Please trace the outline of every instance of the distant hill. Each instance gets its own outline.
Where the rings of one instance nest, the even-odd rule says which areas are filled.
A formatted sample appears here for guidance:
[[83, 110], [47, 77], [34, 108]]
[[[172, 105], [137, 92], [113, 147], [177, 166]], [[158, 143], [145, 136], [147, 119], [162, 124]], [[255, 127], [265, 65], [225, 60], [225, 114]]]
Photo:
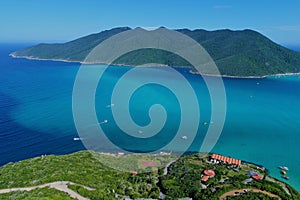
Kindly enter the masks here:
[[[189, 36], [201, 44], [207, 51], [214, 60], [222, 75], [237, 76], [260, 76], [276, 74], [291, 73], [295, 73], [300, 72], [300, 53], [286, 48], [275, 43], [258, 32], [251, 30], [244, 30], [240, 31], [224, 30], [208, 31], [200, 29], [196, 30], [180, 29], [175, 31], [178, 31]], [[110, 37], [124, 31], [131, 29], [128, 27], [121, 27], [86, 36], [63, 44], [41, 44], [34, 46], [12, 53], [12, 56], [19, 57], [24, 57], [36, 59], [50, 59], [72, 61], [83, 61], [90, 51], [100, 43]], [[148, 63], [159, 63], [171, 66], [189, 66], [189, 63], [176, 55], [162, 50], [147, 49], [134, 51], [124, 55], [114, 62], [115, 64], [138, 65]]]

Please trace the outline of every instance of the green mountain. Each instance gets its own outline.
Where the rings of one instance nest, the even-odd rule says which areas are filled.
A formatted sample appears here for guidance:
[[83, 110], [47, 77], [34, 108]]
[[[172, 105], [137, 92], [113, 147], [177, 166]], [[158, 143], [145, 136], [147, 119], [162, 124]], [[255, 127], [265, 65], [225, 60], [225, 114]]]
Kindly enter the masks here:
[[[252, 30], [244, 30], [240, 31], [224, 30], [208, 31], [200, 29], [196, 30], [180, 29], [175, 31], [178, 31], [189, 36], [201, 44], [207, 51], [214, 60], [222, 75], [239, 76], [260, 76], [287, 73], [295, 73], [300, 72], [300, 52], [293, 51], [277, 44], [261, 34]], [[24, 57], [36, 59], [50, 59], [72, 61], [83, 61], [90, 51], [100, 43], [111, 36], [130, 29], [127, 27], [121, 27], [86, 36], [63, 44], [41, 44], [34, 46], [12, 53], [12, 56], [19, 57]], [[161, 50], [149, 49], [144, 49], [131, 52], [121, 57], [115, 61], [115, 64], [138, 65], [148, 63], [159, 63], [171, 66], [190, 66], [190, 64], [175, 54]]]

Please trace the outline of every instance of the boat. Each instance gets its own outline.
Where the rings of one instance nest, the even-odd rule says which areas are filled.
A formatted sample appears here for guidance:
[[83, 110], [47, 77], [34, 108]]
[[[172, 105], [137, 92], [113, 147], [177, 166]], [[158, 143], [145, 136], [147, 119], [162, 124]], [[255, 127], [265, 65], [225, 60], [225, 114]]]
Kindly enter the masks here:
[[287, 171], [289, 170], [288, 167], [284, 166], [279, 166], [279, 169]]
[[286, 171], [284, 170], [283, 170], [280, 172], [284, 175], [286, 175]]
[[182, 136], [181, 138], [185, 140], [187, 139], [187, 136]]
[[74, 137], [73, 140], [76, 141], [78, 141], [82, 139], [78, 137]]
[[287, 180], [289, 180], [289, 177], [285, 175], [282, 177]]
[[114, 107], [116, 105], [113, 103], [111, 104], [110, 104], [106, 106], [107, 108]]
[[103, 120], [102, 122], [98, 123], [99, 125], [108, 123], [108, 120]]

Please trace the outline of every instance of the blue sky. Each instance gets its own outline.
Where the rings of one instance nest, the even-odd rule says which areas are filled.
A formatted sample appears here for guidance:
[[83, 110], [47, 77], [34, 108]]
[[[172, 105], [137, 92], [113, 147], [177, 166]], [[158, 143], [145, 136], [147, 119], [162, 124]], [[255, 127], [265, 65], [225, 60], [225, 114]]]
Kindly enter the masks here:
[[177, 28], [204, 29], [211, 30], [227, 28], [236, 30], [248, 28], [256, 30], [266, 35], [275, 41], [281, 44], [300, 45], [300, 1], [294, 0], [204, 0], [106, 0], [13, 0], [0, 0], [0, 42], [56, 42], [67, 41], [82, 36], [119, 26], [142, 27], [155, 27], [164, 26], [170, 28]]

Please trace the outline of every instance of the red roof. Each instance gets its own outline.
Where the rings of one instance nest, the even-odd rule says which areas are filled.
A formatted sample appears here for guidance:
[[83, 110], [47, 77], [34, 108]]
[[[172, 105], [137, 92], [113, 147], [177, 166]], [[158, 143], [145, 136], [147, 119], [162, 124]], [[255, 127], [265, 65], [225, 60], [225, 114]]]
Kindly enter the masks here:
[[226, 162], [229, 163], [230, 158], [228, 157], [226, 157]]
[[134, 176], [138, 174], [138, 172], [136, 171], [131, 171], [131, 174], [134, 175]]
[[224, 156], [223, 156], [216, 154], [212, 154], [211, 158], [214, 159], [221, 161], [225, 163], [232, 164], [240, 165], [241, 164], [241, 160], [239, 160], [232, 158]]
[[212, 170], [204, 170], [204, 172], [203, 172], [206, 176], [213, 177], [215, 176], [215, 172]]
[[258, 174], [254, 174], [256, 175], [252, 175], [252, 178], [256, 180], [262, 180], [263, 178], [264, 177]]
[[209, 177], [210, 176], [203, 176], [201, 180], [201, 181], [205, 182], [208, 181]]
[[145, 166], [148, 166], [153, 167], [157, 166], [157, 163], [156, 162], [142, 161], [141, 164]]

